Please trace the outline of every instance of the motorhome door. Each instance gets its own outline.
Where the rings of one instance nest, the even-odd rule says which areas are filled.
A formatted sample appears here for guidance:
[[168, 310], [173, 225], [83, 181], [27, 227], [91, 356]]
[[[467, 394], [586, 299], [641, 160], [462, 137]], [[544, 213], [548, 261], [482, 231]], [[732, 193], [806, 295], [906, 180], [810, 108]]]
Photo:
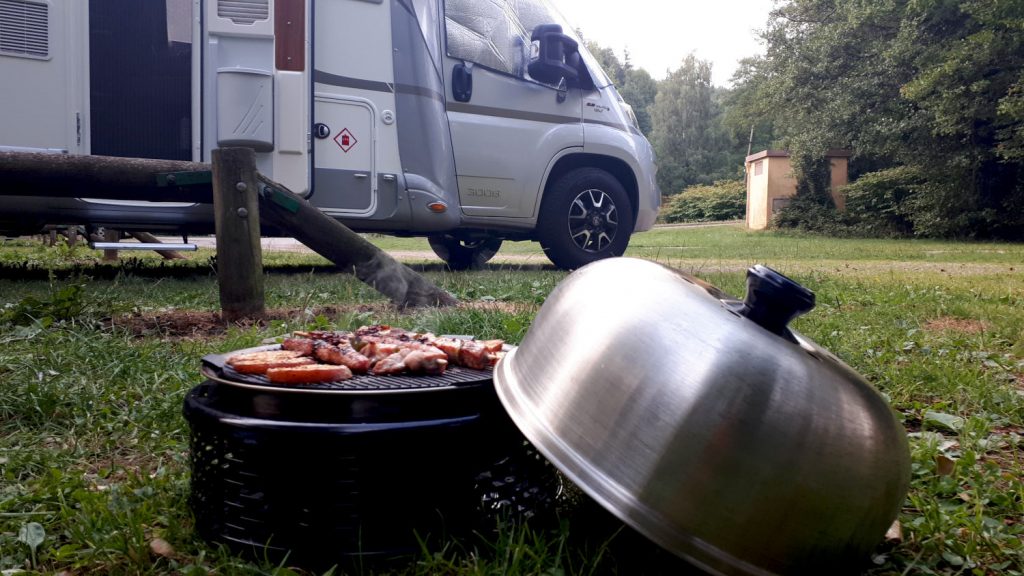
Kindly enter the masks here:
[[307, 193], [310, 188], [311, 67], [309, 51], [311, 0], [203, 0], [202, 5], [202, 35], [203, 39], [202, 68], [202, 160], [209, 160], [212, 149], [220, 147], [250, 147], [256, 151], [258, 170], [297, 193]]
[[559, 91], [555, 85], [538, 82], [530, 78], [526, 70], [531, 52], [531, 35], [535, 27], [557, 21], [545, 4], [535, 0], [476, 2], [469, 0], [449, 0], [443, 3], [446, 30], [445, 71], [447, 109], [452, 136], [461, 206], [467, 216], [528, 218], [535, 214], [543, 175], [551, 160], [567, 147], [583, 145], [581, 91], [576, 87]]
[[315, 63], [313, 116], [314, 186], [311, 201], [326, 213], [341, 217], [366, 217], [375, 213], [378, 205], [378, 132], [385, 111], [394, 110], [393, 80], [391, 74], [390, 3], [371, 0], [316, 0], [314, 4], [315, 21], [314, 52]]

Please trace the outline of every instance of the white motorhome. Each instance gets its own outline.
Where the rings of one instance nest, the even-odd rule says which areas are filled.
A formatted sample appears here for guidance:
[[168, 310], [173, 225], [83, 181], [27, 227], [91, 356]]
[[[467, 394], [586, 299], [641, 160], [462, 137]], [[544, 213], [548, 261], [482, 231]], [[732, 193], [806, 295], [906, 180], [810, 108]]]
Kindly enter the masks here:
[[[0, 0], [0, 149], [204, 161], [219, 147], [244, 146], [256, 149], [259, 171], [306, 197], [320, 209], [355, 230], [428, 237], [436, 253], [456, 268], [485, 262], [505, 239], [539, 241], [554, 264], [568, 269], [625, 251], [631, 233], [652, 227], [660, 200], [652, 149], [637, 126], [633, 113], [570, 27], [546, 0]], [[212, 208], [203, 204], [45, 198], [41, 195], [0, 197], [0, 232], [33, 233], [45, 224], [69, 224], [194, 235], [213, 232]]]

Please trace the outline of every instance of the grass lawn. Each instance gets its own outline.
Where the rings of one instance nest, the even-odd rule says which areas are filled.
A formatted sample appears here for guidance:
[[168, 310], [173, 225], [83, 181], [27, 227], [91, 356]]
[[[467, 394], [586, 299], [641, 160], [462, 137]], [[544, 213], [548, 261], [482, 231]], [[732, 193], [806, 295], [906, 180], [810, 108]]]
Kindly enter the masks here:
[[[506, 243], [497, 260], [506, 263], [483, 271], [451, 273], [436, 264], [424, 240], [370, 236], [374, 242], [418, 264], [428, 278], [456, 295], [464, 304], [449, 310], [396, 311], [373, 291], [310, 253], [265, 253], [267, 305], [276, 311], [265, 325], [223, 329], [213, 321], [219, 297], [208, 250], [162, 267], [154, 256], [123, 253], [127, 260], [120, 268], [93, 266], [100, 253], [83, 248], [45, 247], [25, 239], [0, 244], [0, 318], [0, 572], [39, 574], [307, 574], [272, 562], [249, 562], [203, 542], [195, 535], [188, 505], [188, 427], [180, 412], [185, 393], [199, 382], [200, 356], [259, 344], [263, 339], [310, 327], [347, 328], [378, 322], [442, 333], [475, 334], [519, 343], [544, 299], [565, 274], [550, 267], [534, 243]], [[908, 430], [913, 458], [912, 487], [900, 516], [901, 538], [881, 543], [864, 570], [871, 574], [1024, 574], [1024, 245], [933, 241], [840, 240], [746, 231], [730, 226], [705, 228], [662, 228], [635, 236], [628, 253], [690, 271], [738, 297], [743, 293], [745, 267], [757, 262], [776, 267], [817, 293], [818, 307], [793, 327], [841, 357], [889, 398]], [[630, 552], [629, 535], [595, 528], [584, 506], [566, 505], [558, 525], [510, 526], [491, 536], [454, 542], [386, 570], [398, 574], [655, 574], [665, 566]]]

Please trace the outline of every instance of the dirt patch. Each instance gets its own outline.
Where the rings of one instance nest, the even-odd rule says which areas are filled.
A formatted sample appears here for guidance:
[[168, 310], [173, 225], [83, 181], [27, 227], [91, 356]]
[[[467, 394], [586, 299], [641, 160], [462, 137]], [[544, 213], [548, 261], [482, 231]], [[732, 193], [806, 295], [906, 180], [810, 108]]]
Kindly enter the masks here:
[[932, 332], [957, 332], [965, 334], [979, 334], [985, 332], [990, 328], [989, 324], [983, 321], [949, 317], [941, 317], [930, 321], [924, 325], [925, 330]]
[[[108, 327], [115, 327], [126, 330], [136, 336], [156, 336], [172, 339], [192, 338], [199, 339], [220, 336], [233, 327], [241, 328], [262, 327], [273, 321], [294, 321], [299, 322], [320, 316], [331, 318], [346, 314], [358, 314], [393, 315], [398, 313], [397, 307], [386, 303], [343, 306], [326, 306], [309, 309], [291, 308], [270, 309], [263, 320], [242, 322], [231, 325], [225, 323], [219, 312], [184, 310], [133, 313], [112, 318], [107, 322]], [[472, 301], [458, 304], [458, 308], [515, 314], [535, 312], [539, 306], [529, 303]]]
[[205, 338], [224, 334], [231, 327], [249, 328], [253, 326], [264, 326], [273, 321], [298, 320], [303, 318], [323, 316], [328, 318], [346, 313], [378, 312], [387, 309], [389, 305], [355, 305], [351, 306], [329, 306], [313, 308], [308, 311], [298, 308], [267, 309], [264, 320], [245, 321], [230, 325], [223, 320], [220, 313], [207, 311], [177, 310], [156, 312], [136, 313], [111, 318], [108, 322], [109, 326], [124, 329], [137, 336], [152, 336], [157, 335], [170, 338]]
[[530, 312], [535, 312], [539, 309], [539, 305], [523, 303], [494, 301], [473, 301], [471, 302], [463, 302], [458, 305], [458, 308], [479, 310], [484, 311], [495, 311], [508, 314], [516, 314]]

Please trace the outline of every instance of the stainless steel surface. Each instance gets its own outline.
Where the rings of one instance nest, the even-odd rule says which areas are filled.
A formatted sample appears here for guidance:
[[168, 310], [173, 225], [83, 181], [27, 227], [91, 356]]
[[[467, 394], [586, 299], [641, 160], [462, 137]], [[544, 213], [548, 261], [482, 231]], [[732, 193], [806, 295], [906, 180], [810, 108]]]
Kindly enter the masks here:
[[707, 284], [652, 262], [618, 257], [593, 263], [568, 276], [549, 296], [520, 346], [506, 356], [494, 373], [499, 398], [526, 437], [591, 497], [656, 543], [714, 573], [748, 575], [826, 573], [856, 568], [880, 542], [903, 502], [909, 482], [909, 453], [905, 432], [887, 403], [869, 384], [836, 357], [796, 333], [796, 344], [759, 327], [719, 299], [725, 295]]

